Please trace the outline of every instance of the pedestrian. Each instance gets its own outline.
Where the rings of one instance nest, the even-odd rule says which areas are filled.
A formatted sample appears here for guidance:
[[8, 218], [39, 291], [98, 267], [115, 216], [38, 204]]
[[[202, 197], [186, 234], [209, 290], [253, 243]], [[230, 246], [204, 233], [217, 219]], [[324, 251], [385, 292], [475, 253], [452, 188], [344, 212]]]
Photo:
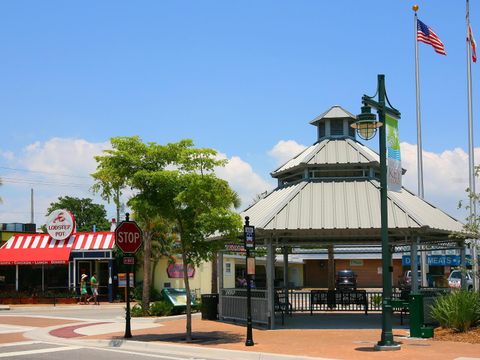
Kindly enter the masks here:
[[88, 293], [87, 288], [87, 282], [88, 276], [84, 273], [82, 273], [80, 283], [80, 300], [79, 302], [81, 305], [83, 300], [83, 304], [86, 304], [87, 302]]
[[246, 279], [240, 276], [237, 279], [237, 286], [240, 287], [246, 287], [247, 283]]
[[90, 286], [92, 294], [92, 296], [87, 299], [87, 303], [88, 301], [89, 303], [92, 298], [94, 299], [94, 303], [95, 305], [99, 305], [98, 298], [98, 285], [99, 287], [98, 281], [96, 276], [96, 272], [93, 272], [93, 274], [90, 279]]

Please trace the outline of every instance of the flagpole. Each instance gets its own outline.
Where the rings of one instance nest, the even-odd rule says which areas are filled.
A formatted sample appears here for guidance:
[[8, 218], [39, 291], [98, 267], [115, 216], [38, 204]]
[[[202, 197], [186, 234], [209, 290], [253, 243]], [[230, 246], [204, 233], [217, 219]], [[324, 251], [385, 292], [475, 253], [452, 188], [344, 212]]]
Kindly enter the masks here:
[[[474, 150], [473, 127], [472, 88], [471, 65], [471, 36], [470, 29], [469, 6], [469, 0], [466, 0], [466, 38], [467, 60], [467, 82], [468, 104], [468, 133], [469, 155], [469, 188], [472, 195], [476, 193], [475, 187], [474, 162]], [[474, 274], [478, 274], [478, 269], [476, 245], [476, 240], [474, 239], [471, 253], [473, 270], [474, 270]], [[472, 223], [476, 216], [476, 202], [474, 198], [470, 196], [469, 222]], [[474, 283], [474, 289], [478, 291], [479, 285], [477, 276], [475, 276]]]
[[[423, 170], [423, 158], [422, 141], [421, 122], [420, 99], [420, 86], [419, 63], [419, 55], [417, 33], [417, 12], [419, 8], [418, 4], [412, 7], [414, 14], [414, 33], [415, 55], [415, 73], [416, 95], [416, 113], [417, 135], [417, 179], [418, 195], [422, 200], [424, 197]], [[428, 287], [427, 278], [427, 255], [426, 250], [421, 246], [419, 247], [424, 250], [421, 253], [421, 269], [422, 279], [421, 283], [423, 287]], [[417, 244], [420, 243], [420, 238], [417, 236]], [[411, 268], [412, 272], [418, 270]]]
[[417, 134], [417, 168], [418, 172], [417, 176], [418, 180], [418, 194], [423, 200], [424, 196], [423, 175], [422, 143], [421, 126], [420, 97], [420, 87], [419, 64], [419, 57], [417, 35], [417, 15], [418, 5], [414, 5], [413, 9], [415, 13], [414, 16], [414, 32], [415, 54], [415, 66], [416, 100], [416, 112]]

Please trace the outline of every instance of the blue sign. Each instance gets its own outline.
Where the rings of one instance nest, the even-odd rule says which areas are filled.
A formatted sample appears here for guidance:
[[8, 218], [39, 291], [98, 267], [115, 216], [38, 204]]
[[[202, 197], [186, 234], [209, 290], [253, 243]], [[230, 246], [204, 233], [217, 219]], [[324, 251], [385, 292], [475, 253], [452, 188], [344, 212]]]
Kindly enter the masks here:
[[[459, 255], [427, 255], [427, 261], [429, 266], [461, 266], [461, 259]], [[411, 266], [411, 260], [409, 255], [402, 255], [402, 266]], [[470, 255], [466, 255], [466, 264], [469, 265], [470, 263]], [[417, 262], [420, 263], [420, 256], [417, 257]]]

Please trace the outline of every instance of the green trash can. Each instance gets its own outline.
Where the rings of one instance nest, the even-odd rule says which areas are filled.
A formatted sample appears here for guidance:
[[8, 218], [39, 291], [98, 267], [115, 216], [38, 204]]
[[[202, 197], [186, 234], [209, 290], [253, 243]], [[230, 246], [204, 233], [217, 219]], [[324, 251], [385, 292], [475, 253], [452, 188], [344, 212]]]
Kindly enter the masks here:
[[204, 294], [202, 295], [201, 296], [201, 314], [202, 320], [217, 320], [218, 318], [218, 311], [219, 295], [217, 294]]
[[422, 337], [422, 328], [424, 325], [424, 315], [423, 298], [423, 294], [410, 294], [409, 297], [410, 324], [410, 337]]

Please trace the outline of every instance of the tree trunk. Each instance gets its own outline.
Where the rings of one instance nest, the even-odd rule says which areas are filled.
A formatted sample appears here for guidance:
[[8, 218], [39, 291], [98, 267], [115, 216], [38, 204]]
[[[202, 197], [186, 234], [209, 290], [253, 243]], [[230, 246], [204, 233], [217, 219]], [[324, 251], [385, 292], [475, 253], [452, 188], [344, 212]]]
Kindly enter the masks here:
[[152, 288], [155, 288], [155, 275], [157, 264], [158, 266], [159, 259], [151, 259], [152, 263], [151, 268], [152, 268], [151, 273], [151, 282]]
[[144, 240], [143, 244], [144, 244], [143, 275], [143, 279], [142, 302], [142, 308], [144, 313], [149, 310], [150, 299], [151, 275], [151, 232], [144, 232]]
[[184, 250], [183, 250], [182, 255], [183, 267], [184, 279], [186, 294], [186, 341], [191, 343], [192, 339], [192, 331], [191, 306], [191, 297], [189, 281], [188, 274], [188, 264], [187, 257]]

